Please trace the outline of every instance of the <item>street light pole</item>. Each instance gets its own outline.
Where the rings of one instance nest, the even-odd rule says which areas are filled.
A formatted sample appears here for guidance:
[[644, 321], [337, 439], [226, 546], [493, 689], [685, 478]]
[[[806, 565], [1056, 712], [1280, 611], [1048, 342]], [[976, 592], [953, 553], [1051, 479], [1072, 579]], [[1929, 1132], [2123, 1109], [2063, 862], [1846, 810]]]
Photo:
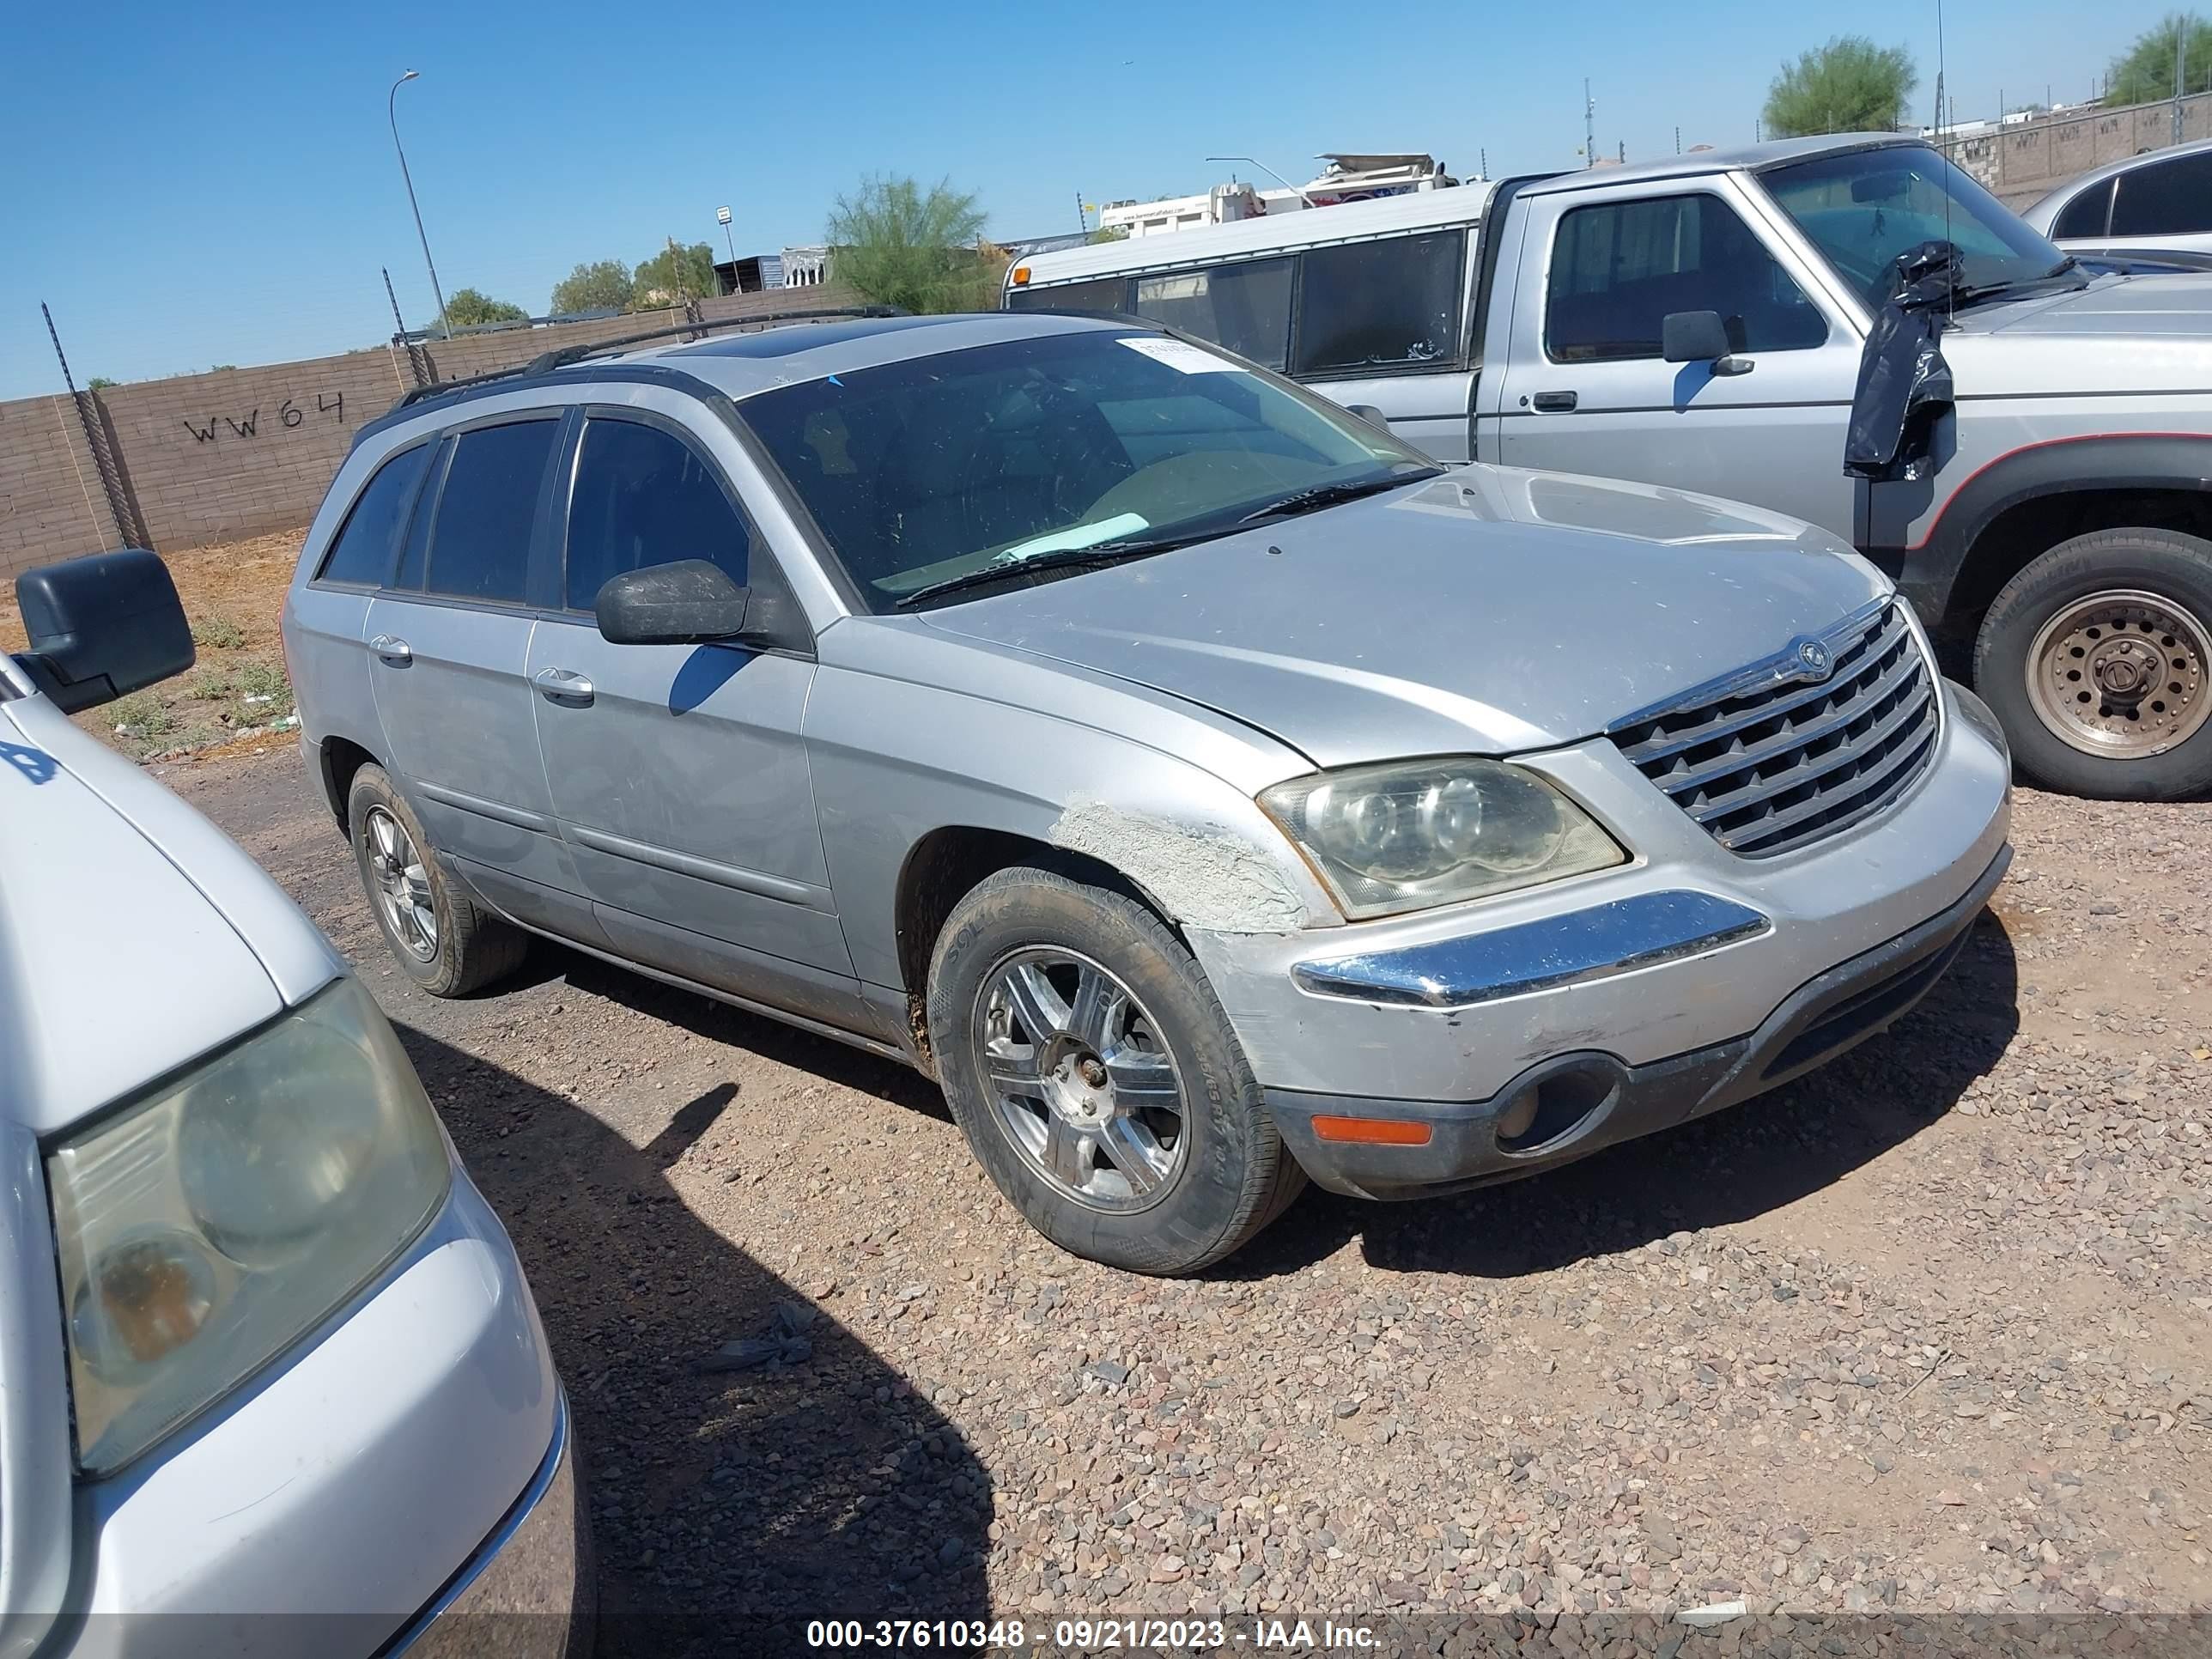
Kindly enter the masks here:
[[392, 83], [387, 100], [388, 118], [416, 224], [438, 305], [441, 327], [445, 338], [452, 338], [452, 331], [441, 288], [428, 246], [405, 156], [396, 127], [396, 93], [399, 86], [418, 78], [418, 71], [410, 69]]

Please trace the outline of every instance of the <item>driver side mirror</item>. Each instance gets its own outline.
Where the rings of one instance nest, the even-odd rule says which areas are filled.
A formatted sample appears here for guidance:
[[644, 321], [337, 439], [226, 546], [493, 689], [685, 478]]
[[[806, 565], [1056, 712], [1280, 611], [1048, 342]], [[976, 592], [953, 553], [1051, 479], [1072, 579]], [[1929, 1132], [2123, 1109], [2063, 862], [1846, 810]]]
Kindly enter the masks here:
[[190, 627], [167, 567], [156, 553], [134, 549], [82, 556], [23, 572], [16, 579], [15, 591], [29, 648], [20, 659], [40, 690], [64, 713], [73, 713], [105, 703], [185, 671], [196, 661]]
[[1754, 366], [1750, 361], [1732, 357], [1730, 343], [1723, 319], [1717, 311], [1708, 309], [1667, 313], [1662, 319], [1662, 358], [1669, 363], [1709, 362], [1713, 374], [1723, 376], [1747, 373]]
[[594, 609], [599, 633], [610, 642], [619, 644], [696, 644], [736, 641], [744, 635], [752, 598], [750, 589], [738, 585], [719, 567], [706, 560], [692, 559], [630, 571], [609, 579], [596, 596]]

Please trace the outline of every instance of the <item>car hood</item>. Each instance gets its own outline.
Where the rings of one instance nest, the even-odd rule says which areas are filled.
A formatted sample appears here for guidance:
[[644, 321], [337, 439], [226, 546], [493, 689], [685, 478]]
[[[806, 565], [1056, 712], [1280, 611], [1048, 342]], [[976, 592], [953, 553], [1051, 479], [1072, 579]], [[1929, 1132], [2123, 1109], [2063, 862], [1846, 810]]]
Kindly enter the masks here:
[[1512, 753], [1577, 742], [1640, 708], [1777, 651], [1796, 635], [1822, 630], [1884, 589], [1884, 579], [1826, 532], [1781, 515], [1666, 489], [1574, 476], [1475, 465], [1386, 495], [1264, 526], [1169, 554], [925, 612], [933, 627], [1152, 686], [1239, 719], [1326, 766], [1428, 753]]
[[2058, 396], [2109, 391], [2148, 393], [2206, 390], [2212, 381], [2212, 273], [2179, 272], [2129, 276], [2105, 275], [2071, 292], [1970, 307], [1956, 315], [1942, 343], [1960, 388], [1979, 396]]
[[306, 918], [235, 844], [151, 777], [74, 726], [40, 696], [0, 701], [0, 1114], [43, 1137], [240, 1035], [334, 977], [342, 966]]

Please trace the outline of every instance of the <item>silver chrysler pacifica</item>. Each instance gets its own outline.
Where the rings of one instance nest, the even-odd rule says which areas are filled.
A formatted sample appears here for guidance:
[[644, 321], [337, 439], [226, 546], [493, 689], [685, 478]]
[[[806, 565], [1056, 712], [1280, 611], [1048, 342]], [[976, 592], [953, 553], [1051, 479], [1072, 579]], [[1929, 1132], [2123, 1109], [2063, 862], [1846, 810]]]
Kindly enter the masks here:
[[1189, 1273], [1236, 1250], [1312, 1180], [1354, 1195], [1405, 1198], [1520, 1176], [1749, 1098], [1866, 1039], [1915, 1004], [1948, 967], [2008, 862], [2008, 756], [1988, 710], [1938, 673], [1917, 622], [1871, 565], [1797, 520], [1658, 487], [1482, 466], [1442, 471], [1367, 422], [1237, 357], [1133, 319], [1038, 314], [849, 317], [627, 349], [558, 352], [511, 374], [416, 393], [362, 433], [309, 532], [283, 618], [307, 752], [398, 963], [432, 994], [466, 993], [514, 967], [532, 933], [916, 1066], [939, 1080], [977, 1158], [1030, 1222], [1069, 1250], [1147, 1273]]

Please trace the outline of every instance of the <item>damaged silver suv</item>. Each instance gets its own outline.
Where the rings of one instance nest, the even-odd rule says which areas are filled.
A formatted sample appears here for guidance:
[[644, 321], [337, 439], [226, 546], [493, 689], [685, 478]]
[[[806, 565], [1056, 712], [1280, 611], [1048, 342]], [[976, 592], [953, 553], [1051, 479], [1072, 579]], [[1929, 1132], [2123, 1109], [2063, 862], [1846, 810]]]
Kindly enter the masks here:
[[457, 995], [511, 969], [533, 933], [916, 1066], [939, 1079], [978, 1159], [1024, 1217], [1069, 1250], [1148, 1273], [1193, 1272], [1236, 1250], [1312, 1180], [1357, 1195], [1408, 1197], [1522, 1176], [1748, 1098], [1839, 1053], [1909, 1009], [1947, 968], [2007, 864], [2008, 756], [1989, 712], [1936, 672], [1917, 621], [1873, 566], [1795, 520], [1647, 485], [1477, 466], [1444, 472], [1366, 421], [1210, 347], [1127, 321], [1018, 315], [854, 319], [538, 362], [506, 376], [416, 395], [362, 434], [308, 536], [283, 620], [311, 771], [328, 797], [397, 962], [428, 991]]

